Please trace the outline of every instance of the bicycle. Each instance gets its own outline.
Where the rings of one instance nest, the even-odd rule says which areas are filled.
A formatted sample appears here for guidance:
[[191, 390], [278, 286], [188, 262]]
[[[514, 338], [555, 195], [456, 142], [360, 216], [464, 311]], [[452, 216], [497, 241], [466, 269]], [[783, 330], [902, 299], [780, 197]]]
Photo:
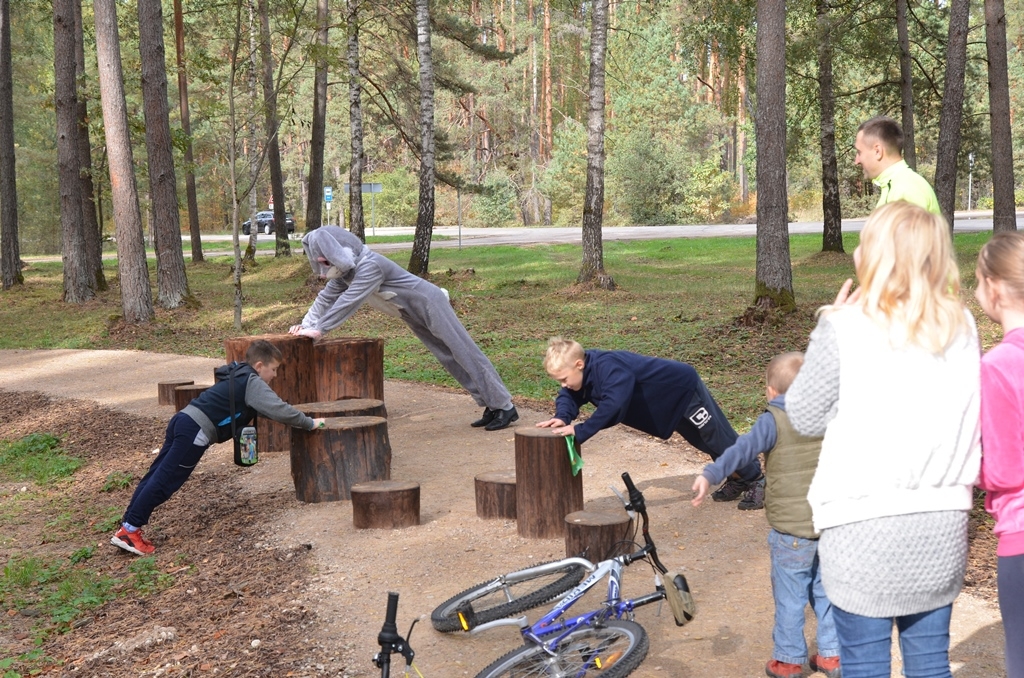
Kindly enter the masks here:
[[[479, 673], [476, 678], [541, 676], [621, 678], [630, 674], [642, 663], [648, 651], [649, 641], [645, 629], [635, 621], [635, 608], [667, 599], [677, 626], [683, 626], [693, 619], [696, 610], [686, 579], [682, 574], [668, 571], [658, 558], [656, 546], [648, 531], [648, 517], [644, 498], [626, 472], [621, 476], [628, 491], [629, 503], [613, 488], [632, 517], [641, 515], [644, 546], [631, 553], [612, 557], [595, 564], [583, 557], [571, 557], [539, 565], [501, 576], [466, 590], [438, 606], [431, 615], [433, 627], [442, 632], [461, 630], [476, 633], [500, 626], [519, 626], [524, 645], [498, 658]], [[623, 567], [642, 560], [647, 561], [655, 572], [655, 591], [637, 598], [622, 599], [619, 592]], [[586, 592], [607, 576], [607, 597], [599, 609], [568, 618], [564, 615]], [[532, 626], [524, 616], [513, 619], [502, 618], [541, 605], [569, 589], [573, 588]], [[580, 583], [583, 573], [589, 575]]]
[[413, 621], [405, 638], [401, 637], [397, 632], [396, 620], [399, 595], [397, 592], [389, 592], [385, 620], [378, 637], [381, 650], [374, 655], [373, 660], [374, 665], [381, 670], [381, 678], [390, 678], [390, 654], [401, 654], [406, 660], [405, 676], [409, 676], [409, 669], [413, 668], [416, 672], [422, 678], [419, 670], [412, 666], [415, 653], [408, 641], [418, 619]]

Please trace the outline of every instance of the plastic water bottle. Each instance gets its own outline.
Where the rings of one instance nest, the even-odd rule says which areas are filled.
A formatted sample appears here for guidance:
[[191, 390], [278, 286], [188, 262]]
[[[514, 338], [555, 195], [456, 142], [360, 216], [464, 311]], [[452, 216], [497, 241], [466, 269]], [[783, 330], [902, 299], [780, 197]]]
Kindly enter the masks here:
[[252, 426], [247, 426], [242, 429], [239, 437], [240, 447], [240, 459], [241, 465], [248, 466], [258, 463], [257, 440], [257, 435], [256, 428]]

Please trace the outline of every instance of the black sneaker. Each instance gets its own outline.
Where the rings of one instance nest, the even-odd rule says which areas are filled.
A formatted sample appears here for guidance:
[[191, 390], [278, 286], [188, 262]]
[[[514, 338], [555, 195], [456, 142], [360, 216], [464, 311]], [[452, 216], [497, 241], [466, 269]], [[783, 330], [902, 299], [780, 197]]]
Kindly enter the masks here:
[[746, 481], [729, 477], [716, 491], [711, 494], [713, 500], [717, 502], [734, 501], [740, 498], [747, 490], [750, 484]]
[[737, 508], [741, 510], [759, 510], [764, 508], [765, 484], [764, 475], [761, 478], [749, 485], [747, 490], [743, 494], [741, 499], [738, 504]]

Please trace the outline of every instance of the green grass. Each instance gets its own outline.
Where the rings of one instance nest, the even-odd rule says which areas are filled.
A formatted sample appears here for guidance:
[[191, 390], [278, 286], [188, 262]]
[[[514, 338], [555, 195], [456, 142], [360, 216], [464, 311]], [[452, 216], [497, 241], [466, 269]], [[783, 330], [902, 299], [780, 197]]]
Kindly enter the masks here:
[[47, 485], [73, 474], [81, 465], [81, 461], [64, 453], [60, 446], [60, 439], [50, 434], [35, 433], [16, 441], [0, 441], [0, 477], [16, 481], [31, 480], [40, 485]]

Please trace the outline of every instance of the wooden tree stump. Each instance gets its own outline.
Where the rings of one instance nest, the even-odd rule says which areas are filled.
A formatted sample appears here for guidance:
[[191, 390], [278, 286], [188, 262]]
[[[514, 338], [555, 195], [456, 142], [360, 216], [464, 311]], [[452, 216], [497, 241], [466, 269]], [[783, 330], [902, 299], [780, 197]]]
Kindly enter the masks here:
[[178, 386], [173, 389], [174, 406], [177, 413], [190, 403], [193, 399], [197, 397], [203, 392], [211, 386], [207, 385], [200, 385], [191, 384]]
[[383, 401], [374, 399], [362, 398], [350, 398], [325, 402], [305, 403], [295, 405], [296, 408], [312, 418], [323, 418], [353, 416], [362, 416], [387, 417], [386, 409]]
[[177, 386], [194, 385], [194, 380], [181, 379], [158, 382], [157, 386], [158, 392], [158, 405], [175, 405], [174, 390]]
[[516, 506], [518, 535], [530, 538], [562, 538], [566, 532], [564, 518], [567, 514], [583, 509], [583, 496], [582, 475], [573, 476], [565, 439], [552, 433], [550, 428], [520, 427], [515, 430]]
[[311, 431], [292, 429], [290, 452], [291, 472], [298, 500], [311, 503], [351, 499], [351, 486], [361, 482], [390, 479], [391, 449], [387, 431], [387, 420], [379, 417], [339, 417], [326, 419], [325, 428]]
[[380, 480], [354, 484], [351, 488], [351, 494], [353, 513], [353, 524], [358, 529], [376, 528], [381, 529], [402, 528], [420, 524], [420, 487], [418, 483], [405, 481]]
[[[226, 362], [244, 361], [246, 351], [252, 342], [259, 339], [267, 340], [282, 352], [283, 360], [276, 377], [268, 385], [287, 403], [308, 403], [318, 400], [316, 393], [315, 368], [313, 360], [312, 338], [287, 334], [270, 334], [230, 338], [225, 340]], [[264, 417], [257, 417], [258, 452], [285, 451], [290, 447], [290, 427]]]
[[476, 512], [478, 517], [485, 519], [516, 519], [516, 471], [503, 470], [483, 473], [476, 476], [475, 481]]
[[317, 389], [315, 397], [322, 402], [348, 398], [366, 398], [380, 400], [384, 399], [383, 340], [378, 338], [343, 337], [315, 342], [313, 346]]
[[605, 511], [592, 511], [584, 510], [571, 513], [565, 516], [565, 544], [567, 557], [583, 555], [594, 563], [617, 555], [632, 552], [633, 548], [630, 544], [623, 542], [630, 536], [632, 521], [624, 509]]

